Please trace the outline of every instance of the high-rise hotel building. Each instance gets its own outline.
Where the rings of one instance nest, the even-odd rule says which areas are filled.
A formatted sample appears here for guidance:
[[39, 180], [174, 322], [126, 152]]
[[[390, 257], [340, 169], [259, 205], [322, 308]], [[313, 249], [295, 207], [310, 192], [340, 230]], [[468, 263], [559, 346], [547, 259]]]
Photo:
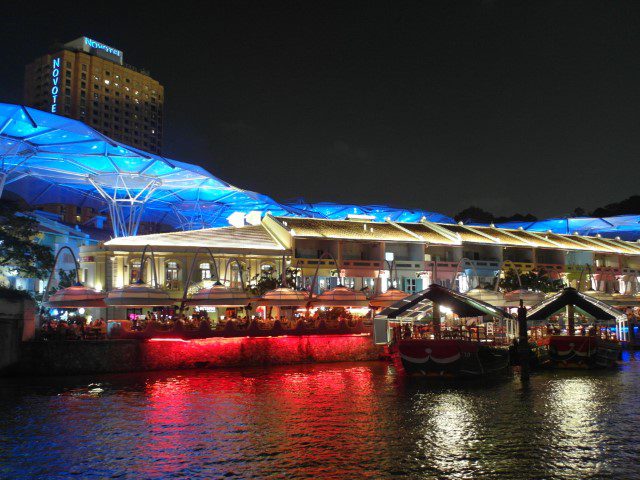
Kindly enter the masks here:
[[86, 37], [81, 37], [62, 46], [52, 53], [41, 56], [26, 66], [24, 90], [26, 105], [39, 109], [80, 120], [115, 140], [152, 153], [160, 153], [162, 148], [164, 88], [158, 81], [151, 78], [148, 72], [123, 63], [123, 52]]

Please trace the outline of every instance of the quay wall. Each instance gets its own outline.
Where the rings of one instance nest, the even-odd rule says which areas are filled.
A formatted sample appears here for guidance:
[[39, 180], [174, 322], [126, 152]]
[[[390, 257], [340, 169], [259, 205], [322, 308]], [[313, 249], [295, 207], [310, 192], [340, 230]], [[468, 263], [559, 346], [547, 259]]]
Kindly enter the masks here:
[[17, 362], [20, 356], [22, 340], [32, 338], [34, 328], [35, 308], [34, 302], [30, 300], [9, 300], [4, 298], [0, 300], [0, 371], [8, 367]]
[[325, 335], [268, 337], [211, 338], [195, 340], [161, 339], [148, 340], [46, 341], [23, 342], [19, 360], [5, 372], [11, 374], [56, 375], [203, 368], [290, 364], [302, 363], [377, 360], [381, 354], [380, 347], [374, 345], [371, 335]]

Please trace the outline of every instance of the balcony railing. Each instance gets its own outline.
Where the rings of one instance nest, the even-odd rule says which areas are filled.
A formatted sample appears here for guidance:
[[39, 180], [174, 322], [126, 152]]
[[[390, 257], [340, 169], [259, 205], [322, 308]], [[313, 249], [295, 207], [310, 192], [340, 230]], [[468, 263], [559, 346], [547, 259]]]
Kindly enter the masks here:
[[316, 258], [292, 258], [292, 266], [297, 267], [314, 267], [318, 266], [327, 268], [328, 267], [335, 267], [335, 262], [331, 259], [324, 259], [320, 260]]
[[343, 269], [374, 269], [378, 270], [384, 268], [383, 262], [376, 260], [343, 260], [341, 265]]

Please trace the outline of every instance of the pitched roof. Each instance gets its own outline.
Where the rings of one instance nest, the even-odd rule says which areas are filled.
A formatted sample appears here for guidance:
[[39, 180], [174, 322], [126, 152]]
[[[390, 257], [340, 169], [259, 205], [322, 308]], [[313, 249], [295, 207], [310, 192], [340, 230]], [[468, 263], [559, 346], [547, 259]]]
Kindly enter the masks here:
[[390, 223], [382, 223], [362, 221], [354, 221], [348, 220], [344, 221], [336, 220], [301, 218], [288, 218], [280, 217], [278, 219], [293, 236], [299, 237], [335, 239], [384, 241], [417, 242], [425, 242], [422, 239], [397, 227]]
[[625, 315], [606, 304], [594, 298], [579, 292], [576, 289], [568, 287], [563, 290], [552, 297], [533, 307], [529, 312], [527, 316], [528, 320], [537, 321], [544, 320], [561, 310], [568, 305], [572, 305], [594, 318], [598, 320], [612, 320]]
[[441, 225], [421, 223], [398, 223], [401, 227], [415, 234], [424, 239], [425, 242], [433, 244], [455, 245], [459, 245], [460, 241], [454, 240], [455, 236], [450, 231], [448, 236], [442, 231], [447, 232]]
[[109, 247], [141, 247], [148, 245], [161, 248], [166, 247], [194, 248], [203, 247], [224, 250], [235, 250], [239, 249], [269, 251], [285, 251], [284, 247], [278, 243], [262, 225], [255, 226], [210, 228], [206, 229], [135, 236], [114, 238], [104, 244]]

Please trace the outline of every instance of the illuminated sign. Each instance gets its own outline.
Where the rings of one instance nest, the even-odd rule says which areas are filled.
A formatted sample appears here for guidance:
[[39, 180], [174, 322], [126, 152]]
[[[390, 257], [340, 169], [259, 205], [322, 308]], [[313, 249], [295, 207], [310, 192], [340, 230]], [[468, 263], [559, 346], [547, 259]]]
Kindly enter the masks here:
[[57, 101], [59, 93], [60, 71], [61, 58], [53, 58], [52, 64], [51, 81], [52, 86], [51, 89], [51, 96], [52, 100], [51, 107], [51, 112], [56, 114], [57, 110]]
[[118, 50], [91, 39], [87, 37], [84, 37], [85, 44], [91, 48], [104, 51], [107, 53], [120, 57], [122, 56], [122, 52]]

